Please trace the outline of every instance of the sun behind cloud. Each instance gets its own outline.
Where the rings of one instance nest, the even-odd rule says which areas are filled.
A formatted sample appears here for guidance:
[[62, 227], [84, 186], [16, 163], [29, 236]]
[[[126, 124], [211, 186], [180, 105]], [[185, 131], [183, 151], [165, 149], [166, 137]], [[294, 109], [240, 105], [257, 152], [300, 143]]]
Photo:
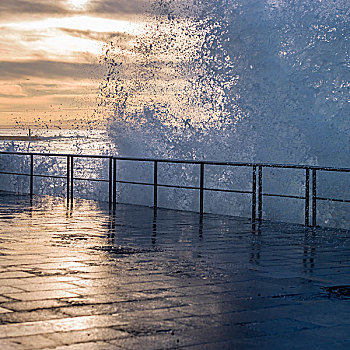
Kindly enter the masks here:
[[85, 117], [93, 112], [96, 102], [95, 98], [101, 77], [98, 62], [103, 46], [112, 38], [119, 37], [124, 54], [128, 55], [128, 43], [134, 39], [134, 33], [138, 34], [145, 29], [141, 21], [139, 5], [145, 0], [123, 0], [112, 2], [108, 0], [2, 0], [0, 7], [0, 77], [0, 125], [13, 125], [16, 119], [28, 123], [35, 117], [40, 116], [41, 120], [53, 120], [59, 118], [71, 119]]
[[72, 8], [81, 10], [86, 8], [87, 7], [90, 0], [67, 0], [67, 4]]

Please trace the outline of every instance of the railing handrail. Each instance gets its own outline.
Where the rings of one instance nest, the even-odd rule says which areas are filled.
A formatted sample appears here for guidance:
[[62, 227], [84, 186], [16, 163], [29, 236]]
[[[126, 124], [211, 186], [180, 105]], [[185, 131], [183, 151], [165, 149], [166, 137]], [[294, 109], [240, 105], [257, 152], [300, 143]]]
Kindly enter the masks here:
[[[130, 157], [107, 155], [95, 155], [77, 154], [55, 153], [0, 151], [1, 155], [13, 155], [30, 156], [30, 173], [21, 173], [0, 171], [0, 174], [13, 175], [20, 175], [30, 177], [29, 187], [30, 189], [30, 196], [34, 194], [34, 177], [59, 178], [66, 179], [67, 202], [72, 204], [73, 196], [74, 180], [100, 181], [109, 183], [109, 200], [110, 206], [116, 209], [117, 197], [116, 189], [117, 183], [121, 183], [135, 185], [140, 185], [153, 186], [153, 205], [156, 209], [158, 205], [158, 187], [199, 190], [199, 210], [202, 215], [204, 212], [204, 192], [209, 191], [239, 193], [251, 195], [251, 218], [253, 223], [262, 221], [263, 211], [263, 196], [274, 197], [300, 199], [304, 200], [304, 210], [305, 226], [308, 226], [311, 218], [311, 226], [315, 228], [317, 221], [317, 201], [329, 201], [346, 203], [350, 203], [350, 199], [328, 198], [317, 196], [317, 171], [350, 172], [350, 168], [328, 167], [309, 165], [283, 164], [250, 162], [224, 162], [200, 160], [188, 160]], [[263, 192], [263, 168], [300, 169], [305, 171], [304, 196], [270, 193]], [[252, 177], [251, 190], [243, 190], [207, 187], [204, 180], [205, 174], [205, 165], [212, 166], [228, 166], [249, 167], [252, 171]], [[161, 184], [158, 183], [158, 163], [187, 164], [200, 165], [199, 180], [199, 186], [193, 186]], [[128, 181], [117, 179], [117, 161], [126, 161], [149, 162], [153, 163], [153, 183], [146, 182]], [[82, 178], [74, 176], [74, 158], [109, 159], [109, 175], [108, 179]], [[57, 175], [37, 174], [34, 173], [34, 156], [51, 157], [62, 157], [66, 158], [66, 176]]]
[[344, 172], [350, 172], [350, 168], [309, 165], [303, 164], [287, 164], [273, 163], [251, 162], [234, 162], [222, 161], [200, 160], [188, 160], [165, 158], [155, 158], [133, 157], [106, 155], [82, 154], [60, 153], [29, 152], [22, 152], [0, 151], [0, 154], [17, 155], [57, 157], [91, 158], [104, 159], [108, 159], [110, 158], [119, 160], [147, 162], [152, 162], [156, 161], [160, 163], [196, 164], [203, 164], [216, 166], [239, 166], [248, 167], [257, 166], [277, 168], [298, 169], [304, 169], [329, 171]]

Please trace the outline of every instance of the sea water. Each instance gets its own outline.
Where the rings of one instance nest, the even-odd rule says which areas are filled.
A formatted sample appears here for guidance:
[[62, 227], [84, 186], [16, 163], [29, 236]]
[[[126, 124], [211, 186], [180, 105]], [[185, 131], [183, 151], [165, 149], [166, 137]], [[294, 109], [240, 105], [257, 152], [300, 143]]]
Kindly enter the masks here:
[[[58, 129], [31, 129], [30, 133], [32, 137], [38, 137], [32, 141], [21, 141], [15, 140], [16, 136], [29, 136], [29, 129], [15, 128], [0, 128], [0, 136], [3, 136], [3, 140], [0, 140], [0, 148], [2, 151], [7, 150], [15, 150], [25, 152], [67, 153], [104, 154], [108, 154], [112, 152], [113, 148], [108, 140], [106, 130], [96, 129], [98, 130]], [[9, 136], [9, 140], [5, 138]]]
[[[72, 154], [107, 155], [114, 154], [114, 148], [109, 141], [105, 130], [101, 130], [49, 129], [31, 129], [31, 136], [39, 138], [32, 141], [20, 141], [16, 140], [16, 136], [28, 136], [28, 129], [0, 129], [0, 134], [5, 139], [0, 141], [0, 150], [10, 152], [32, 152], [65, 155], [52, 157], [34, 156], [34, 174], [59, 176], [66, 177], [67, 161], [66, 154]], [[80, 159], [75, 158], [74, 167], [75, 169], [74, 176], [84, 178], [107, 178], [107, 164], [104, 160]], [[46, 194], [56, 196], [66, 196], [66, 184], [64, 179], [45, 178], [37, 177], [34, 181], [34, 192], [37, 194]], [[0, 167], [1, 171], [28, 174], [30, 165], [30, 156], [1, 155], [0, 162]], [[108, 196], [108, 190], [104, 184], [93, 184], [88, 181], [83, 181], [79, 183], [76, 183], [75, 196], [85, 198], [100, 200], [107, 200]], [[29, 182], [28, 177], [24, 176], [10, 175], [0, 175], [0, 190], [4, 190], [17, 193], [29, 193]], [[8, 141], [5, 137], [9, 137]]]

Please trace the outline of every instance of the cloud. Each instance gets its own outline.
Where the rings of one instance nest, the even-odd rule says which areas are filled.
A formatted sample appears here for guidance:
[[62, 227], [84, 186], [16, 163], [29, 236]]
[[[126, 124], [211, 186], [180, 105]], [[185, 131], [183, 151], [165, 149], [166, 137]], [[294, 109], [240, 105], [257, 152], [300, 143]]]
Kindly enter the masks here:
[[[96, 63], [79, 63], [58, 61], [40, 60], [32, 60], [30, 61], [0, 61], [0, 81], [21, 80], [25, 82], [26, 81], [33, 77], [47, 79], [91, 79], [98, 80], [105, 79], [108, 69], [108, 65]], [[155, 67], [157, 68], [157, 78], [169, 80], [169, 73], [166, 68], [167, 62], [160, 60], [155, 60], [146, 64], [139, 62], [123, 62], [123, 66], [118, 68], [118, 74], [121, 79], [132, 79], [133, 75], [145, 72]], [[116, 57], [116, 61], [118, 61], [119, 57]]]
[[54, 61], [37, 60], [37, 61], [12, 62], [10, 61], [0, 61], [0, 79], [4, 80], [13, 79], [27, 79], [31, 77], [40, 77], [49, 79], [56, 78], [65, 78], [82, 79], [91, 78], [92, 75], [97, 76], [99, 71], [101, 71], [101, 67], [97, 64], [81, 63], [74, 63]]
[[59, 28], [61, 31], [72, 36], [87, 39], [105, 42], [109, 42], [111, 40], [117, 38], [126, 43], [133, 38], [134, 38], [134, 36], [130, 34], [118, 32], [97, 32], [89, 30], [83, 30], [64, 28]]
[[20, 84], [24, 92], [28, 96], [38, 96], [53, 95], [57, 96], [78, 95], [86, 95], [87, 91], [96, 91], [98, 87], [98, 83], [96, 81], [86, 80], [65, 80], [63, 81], [59, 79], [57, 80], [37, 78], [35, 79], [33, 78], [29, 81]]
[[103, 0], [94, 2], [90, 8], [90, 11], [94, 13], [108, 15], [113, 15], [118, 14], [123, 15], [132, 14], [141, 14], [146, 12], [150, 5], [150, 0], [121, 0], [117, 1], [113, 0]]
[[47, 15], [54, 16], [59, 16], [75, 14], [95, 14], [109, 17], [117, 15], [118, 17], [122, 17], [126, 15], [131, 15], [143, 13], [149, 6], [150, 0], [92, 0], [86, 4], [86, 7], [82, 8], [74, 6], [65, 0], [1, 0], [0, 5], [0, 18], [5, 19], [22, 17], [35, 16], [35, 17]]
[[67, 9], [64, 5], [65, 2], [61, 0], [2, 0], [0, 3], [0, 11], [1, 17], [5, 17], [13, 15], [18, 16], [25, 14], [31, 15], [40, 14], [62, 15], [67, 13]]
[[25, 94], [23, 92], [22, 86], [18, 84], [10, 83], [0, 84], [0, 96], [25, 96]]

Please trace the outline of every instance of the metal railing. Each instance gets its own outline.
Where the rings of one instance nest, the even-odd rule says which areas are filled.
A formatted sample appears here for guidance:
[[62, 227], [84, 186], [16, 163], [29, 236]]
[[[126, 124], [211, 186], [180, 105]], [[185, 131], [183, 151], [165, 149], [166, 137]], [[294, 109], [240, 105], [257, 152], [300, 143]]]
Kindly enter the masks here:
[[[304, 200], [304, 220], [305, 226], [315, 227], [317, 224], [317, 201], [328, 201], [346, 203], [350, 203], [350, 199], [328, 198], [317, 196], [317, 174], [320, 172], [335, 172], [350, 173], [350, 168], [321, 167], [317, 166], [282, 164], [206, 161], [140, 158], [97, 155], [57, 154], [50, 153], [18, 152], [0, 152], [0, 155], [30, 156], [30, 160], [29, 173], [23, 173], [0, 171], [0, 174], [9, 175], [19, 175], [29, 177], [29, 189], [30, 195], [34, 195], [34, 178], [38, 177], [62, 179], [66, 179], [66, 194], [68, 202], [73, 200], [74, 192], [74, 181], [80, 181], [85, 180], [99, 182], [105, 182], [109, 184], [109, 199], [110, 207], [115, 210], [117, 202], [117, 183], [151, 186], [153, 187], [153, 204], [154, 208], [158, 208], [158, 188], [174, 188], [194, 190], [199, 190], [199, 210], [200, 214], [204, 214], [204, 193], [208, 191], [246, 194], [251, 195], [251, 219], [253, 223], [263, 219], [263, 197], [277, 197]], [[305, 171], [304, 196], [281, 194], [267, 193], [263, 192], [263, 168], [296, 169], [300, 169]], [[222, 166], [251, 168], [251, 179], [252, 186], [251, 190], [227, 189], [219, 188], [205, 187], [205, 168], [209, 166]], [[162, 184], [158, 184], [158, 163], [177, 164], [187, 164], [198, 165], [199, 169], [199, 187], [178, 185]], [[117, 175], [118, 161], [145, 162], [153, 163], [153, 183], [146, 182], [118, 180]], [[74, 160], [79, 158], [100, 159], [109, 159], [109, 164], [108, 179], [83, 178], [74, 176]], [[66, 157], [66, 176], [39, 174], [34, 173], [34, 156], [47, 157]]]

